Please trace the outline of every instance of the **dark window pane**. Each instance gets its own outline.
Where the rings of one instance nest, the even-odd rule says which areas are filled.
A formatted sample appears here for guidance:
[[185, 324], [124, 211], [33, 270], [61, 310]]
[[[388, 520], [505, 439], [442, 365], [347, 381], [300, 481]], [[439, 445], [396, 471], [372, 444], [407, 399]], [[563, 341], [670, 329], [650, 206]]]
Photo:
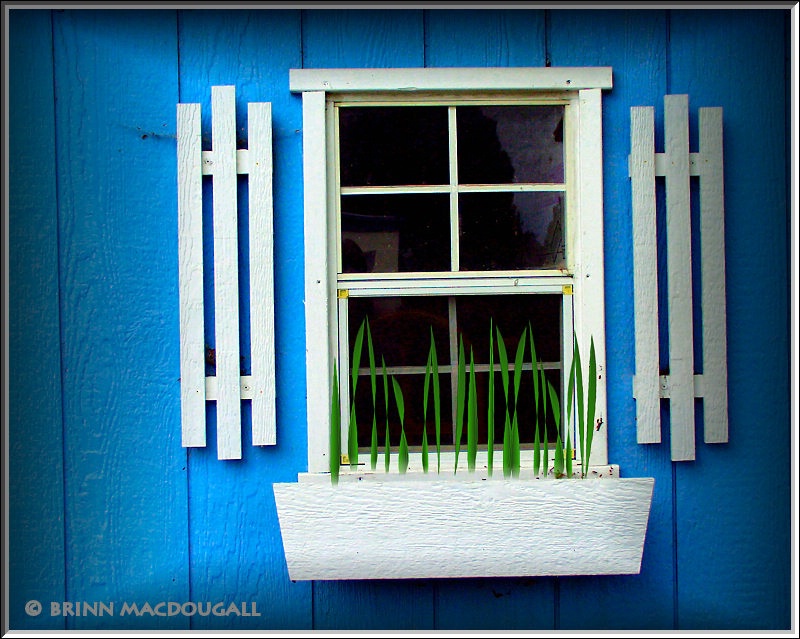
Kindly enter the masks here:
[[[368, 378], [361, 378], [356, 393], [356, 408], [359, 446], [362, 451], [361, 462], [369, 464], [368, 457], [363, 457], [363, 452], [371, 447], [373, 413], [376, 418], [376, 425], [379, 454], [378, 469], [384, 469], [383, 453], [385, 444], [386, 418], [382, 378], [377, 381], [377, 401], [373, 410], [371, 387]], [[424, 418], [423, 411], [424, 385], [424, 374], [404, 374], [395, 376], [403, 392], [404, 408], [404, 428], [408, 445], [412, 448], [421, 447]], [[441, 446], [452, 446], [451, 396], [449, 374], [440, 374], [441, 411], [440, 426]], [[389, 424], [391, 453], [397, 454], [400, 440], [401, 428], [391, 379], [389, 379]], [[432, 389], [430, 391], [426, 426], [430, 467], [435, 473], [436, 465], [436, 446], [434, 409]]]
[[342, 259], [342, 269], [344, 273], [367, 273], [445, 271], [450, 270], [450, 245], [449, 196], [445, 194], [400, 194], [396, 195], [349, 195], [341, 197]]
[[491, 106], [457, 107], [458, 170], [460, 184], [543, 183], [564, 183], [563, 106]]
[[553, 268], [561, 268], [565, 266], [564, 194], [560, 192], [526, 192], [522, 193], [462, 193], [459, 198], [460, 270], [507, 270]]
[[[538, 360], [546, 362], [561, 362], [561, 328], [562, 296], [554, 294], [463, 296], [456, 298], [457, 322], [459, 333], [463, 337], [467, 358], [472, 347], [476, 363], [489, 364], [489, 331], [491, 322], [495, 329], [495, 363], [498, 363], [496, 332], [498, 328], [503, 336], [509, 358], [512, 362], [522, 333], [530, 325], [533, 332]], [[525, 360], [530, 363], [530, 342], [528, 341]]]
[[448, 120], [446, 107], [341, 107], [339, 114], [340, 182], [342, 186], [370, 186], [447, 184], [449, 180], [448, 155]]
[[[413, 296], [367, 298], [351, 297], [348, 304], [350, 347], [351, 353], [361, 323], [368, 318], [377, 368], [381, 366], [381, 357], [385, 360], [387, 367], [416, 366], [424, 367], [427, 361], [432, 329], [437, 350], [439, 367], [449, 365], [448, 308], [447, 298], [442, 296], [414, 297]], [[362, 354], [361, 367], [369, 367], [365, 334]]]

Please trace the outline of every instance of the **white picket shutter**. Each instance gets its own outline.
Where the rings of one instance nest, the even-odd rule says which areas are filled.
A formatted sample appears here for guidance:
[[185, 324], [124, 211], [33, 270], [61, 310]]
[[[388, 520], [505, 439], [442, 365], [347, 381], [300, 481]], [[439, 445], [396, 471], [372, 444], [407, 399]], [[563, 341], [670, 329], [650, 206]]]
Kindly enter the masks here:
[[[242, 400], [252, 401], [252, 444], [258, 445], [276, 444], [275, 411], [275, 388], [271, 104], [251, 103], [248, 109], [248, 149], [236, 149], [235, 87], [215, 85], [212, 89], [212, 150], [201, 151], [200, 104], [178, 104], [178, 204], [182, 445], [186, 447], [206, 446], [206, 402], [215, 400], [217, 411], [217, 446], [219, 459], [240, 459], [242, 455]], [[240, 370], [239, 257], [237, 175], [248, 175], [249, 187], [248, 214], [249, 243], [251, 375], [242, 375]], [[204, 316], [203, 272], [203, 242], [213, 242], [214, 337], [215, 375], [205, 376], [206, 350]], [[211, 175], [213, 191], [213, 238], [203, 238], [202, 175]]]
[[[634, 297], [636, 367], [633, 386], [637, 415], [637, 442], [644, 444], [661, 442], [660, 399], [669, 398], [671, 455], [673, 461], [695, 460], [695, 398], [703, 398], [705, 443], [728, 442], [727, 381], [725, 308], [724, 215], [722, 156], [722, 108], [699, 109], [700, 149], [696, 154], [689, 151], [688, 95], [666, 95], [664, 101], [665, 125], [665, 153], [656, 153], [654, 145], [654, 107], [631, 107], [631, 151], [629, 166], [632, 188], [633, 219]], [[656, 239], [656, 212], [655, 179], [658, 175], [666, 178], [667, 275], [667, 323], [669, 334], [669, 374], [661, 375], [659, 370], [658, 289]], [[690, 176], [699, 176], [701, 252], [702, 374], [695, 374], [693, 334]]]

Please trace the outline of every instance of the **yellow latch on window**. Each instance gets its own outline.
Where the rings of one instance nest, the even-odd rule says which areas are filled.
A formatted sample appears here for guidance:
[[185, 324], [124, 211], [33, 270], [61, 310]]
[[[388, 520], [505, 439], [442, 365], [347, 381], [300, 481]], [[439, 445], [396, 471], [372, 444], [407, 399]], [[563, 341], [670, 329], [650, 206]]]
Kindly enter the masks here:
[[565, 295], [572, 295], [573, 293], [573, 286], [571, 285], [563, 285], [562, 288], [562, 293]]
[[349, 296], [349, 290], [347, 289], [342, 289], [337, 291], [337, 298], [340, 299], [347, 299]]

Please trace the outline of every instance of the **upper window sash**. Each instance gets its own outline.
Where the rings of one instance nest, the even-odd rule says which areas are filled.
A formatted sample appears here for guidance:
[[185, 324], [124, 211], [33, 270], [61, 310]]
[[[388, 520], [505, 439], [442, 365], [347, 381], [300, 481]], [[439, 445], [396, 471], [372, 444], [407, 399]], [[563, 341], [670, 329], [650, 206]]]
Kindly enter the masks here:
[[474, 91], [553, 90], [610, 89], [612, 85], [612, 71], [610, 67], [500, 67], [496, 68], [402, 68], [380, 69], [290, 69], [290, 88], [292, 92], [321, 91], [328, 92], [381, 91], [440, 91], [455, 90]]

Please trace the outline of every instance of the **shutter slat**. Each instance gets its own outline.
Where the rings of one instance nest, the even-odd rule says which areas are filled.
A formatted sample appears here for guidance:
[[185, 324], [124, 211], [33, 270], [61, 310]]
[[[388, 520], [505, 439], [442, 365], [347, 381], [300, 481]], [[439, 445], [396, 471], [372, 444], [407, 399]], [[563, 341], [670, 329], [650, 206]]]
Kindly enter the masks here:
[[666, 187], [667, 219], [668, 309], [670, 386], [670, 424], [672, 461], [695, 460], [694, 384], [691, 243], [689, 161], [688, 95], [666, 95], [664, 100], [665, 118]]
[[202, 200], [201, 123], [199, 104], [178, 104], [177, 111], [178, 230], [181, 404], [181, 416], [182, 446], [187, 447], [202, 447], [206, 445], [205, 343], [204, 330]]
[[641, 444], [657, 443], [661, 442], [659, 385], [657, 243], [656, 237], [655, 149], [654, 144], [654, 107], [633, 107], [631, 111], [631, 150], [630, 169], [632, 186], [635, 346], [635, 365], [634, 394], [636, 401], [637, 442]]
[[249, 185], [249, 248], [250, 270], [251, 375], [252, 398], [252, 445], [274, 445], [276, 441], [274, 318], [273, 231], [271, 103], [251, 103], [248, 107]]
[[214, 86], [212, 90], [212, 144], [214, 152], [213, 189], [214, 272], [216, 372], [218, 391], [217, 404], [217, 442], [219, 459], [240, 459], [242, 454], [241, 437], [240, 361], [239, 344], [237, 189], [235, 94], [233, 86]]
[[700, 201], [702, 257], [701, 266], [703, 330], [704, 424], [704, 442], [709, 443], [723, 443], [728, 441], [728, 422], [726, 302], [723, 161], [722, 108], [700, 108], [699, 113], [700, 173]]

